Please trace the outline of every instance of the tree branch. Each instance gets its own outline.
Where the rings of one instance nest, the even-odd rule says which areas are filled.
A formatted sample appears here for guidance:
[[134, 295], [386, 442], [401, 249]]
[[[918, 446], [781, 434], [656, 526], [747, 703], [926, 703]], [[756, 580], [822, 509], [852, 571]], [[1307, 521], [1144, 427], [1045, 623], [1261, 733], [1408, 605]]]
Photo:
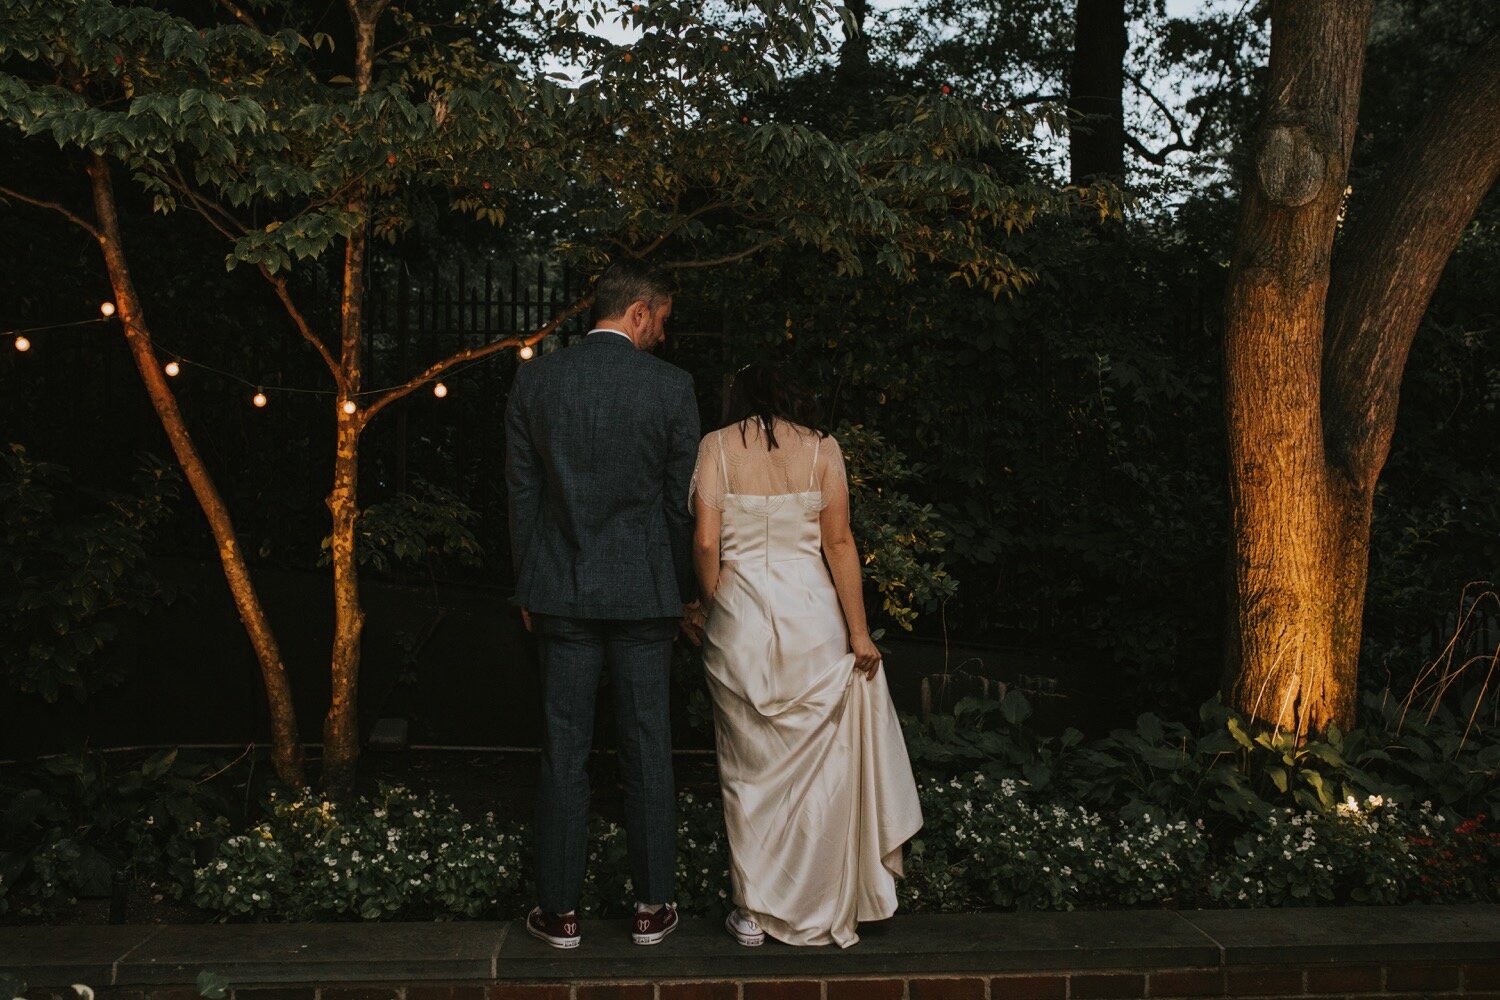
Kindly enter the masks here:
[[665, 269], [686, 269], [712, 267], [739, 261], [778, 244], [782, 242], [782, 237], [776, 237], [754, 245], [742, 251], [716, 258], [701, 260], [689, 260], [669, 262], [660, 266]]
[[363, 420], [366, 424], [384, 408], [436, 379], [456, 366], [484, 358], [506, 349], [534, 345], [553, 333], [565, 322], [591, 306], [595, 295], [591, 292], [564, 309], [532, 334], [524, 337], [509, 337], [477, 347], [458, 352], [433, 364], [405, 384], [385, 392], [364, 410]]
[[1174, 113], [1144, 82], [1138, 74], [1127, 74], [1127, 78], [1148, 101], [1155, 106], [1167, 121], [1176, 139], [1158, 151], [1150, 150], [1127, 131], [1125, 137], [1126, 144], [1141, 157], [1158, 166], [1166, 166], [1166, 157], [1173, 152], [1184, 152], [1195, 153], [1201, 150], [1203, 131], [1201, 123], [1191, 139], [1186, 138], [1184, 129]]
[[1124, 136], [1127, 146], [1144, 159], [1158, 166], [1167, 166], [1167, 156], [1174, 152], [1198, 152], [1198, 146], [1186, 144], [1180, 141], [1171, 143], [1159, 150], [1152, 150], [1147, 147], [1127, 131]]
[[238, 21], [250, 29], [259, 33], [261, 29], [252, 16], [232, 0], [219, 0], [219, 5], [231, 14]]
[[[187, 198], [194, 208], [212, 227], [232, 242], [236, 241], [248, 228], [244, 223], [237, 219], [222, 206], [210, 201], [199, 194], [189, 185], [179, 169], [174, 167], [172, 175], [153, 170], [153, 175], [176, 190]], [[235, 231], [231, 231], [224, 223], [233, 224]]]
[[729, 207], [729, 202], [718, 201], [708, 203], [678, 218], [668, 225], [650, 244], [638, 251], [630, 251], [636, 258], [644, 258], [656, 250], [672, 235], [683, 228], [694, 219], [706, 213], [717, 209]]
[[1323, 360], [1323, 427], [1329, 463], [1361, 488], [1372, 489], [1388, 454], [1402, 378], [1410, 347], [1446, 264], [1483, 198], [1500, 177], [1500, 32], [1482, 42], [1418, 125], [1372, 196], [1353, 215], [1336, 253], [1329, 296], [1328, 323]]
[[[223, 236], [234, 243], [249, 228], [224, 207], [200, 195], [188, 184], [179, 171], [174, 171], [175, 177], [158, 172], [154, 174], [185, 196], [201, 216]], [[343, 371], [329, 349], [316, 334], [292, 298], [285, 279], [272, 273], [264, 264], [258, 264], [258, 271], [273, 287], [300, 335], [315, 348], [333, 376], [336, 386], [343, 387]], [[219, 220], [224, 220], [238, 229], [238, 235]]]
[[96, 240], [102, 240], [103, 236], [98, 228], [58, 203], [41, 200], [4, 186], [0, 186], [0, 196], [10, 197], [22, 202], [59, 213], [71, 222], [85, 230]]
[[344, 385], [343, 371], [330, 350], [312, 329], [305, 317], [292, 298], [284, 278], [272, 273], [263, 263], [258, 268], [263, 277], [272, 285], [302, 338], [314, 347], [333, 376], [337, 386], [342, 390]]

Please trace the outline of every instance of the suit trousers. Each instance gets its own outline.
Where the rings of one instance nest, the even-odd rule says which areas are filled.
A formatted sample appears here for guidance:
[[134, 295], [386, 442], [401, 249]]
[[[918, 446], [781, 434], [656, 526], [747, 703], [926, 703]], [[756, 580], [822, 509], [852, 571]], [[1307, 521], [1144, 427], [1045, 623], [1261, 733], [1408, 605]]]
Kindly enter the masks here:
[[673, 902], [676, 861], [675, 788], [671, 754], [669, 686], [672, 643], [679, 625], [676, 618], [617, 621], [533, 615], [533, 627], [538, 637], [543, 683], [544, 721], [535, 849], [538, 902], [545, 912], [560, 914], [576, 910], [581, 895], [588, 853], [587, 832], [590, 792], [587, 764], [592, 742], [596, 697], [603, 669], [608, 666], [615, 711], [619, 762], [625, 802], [627, 845], [636, 900], [649, 904]]

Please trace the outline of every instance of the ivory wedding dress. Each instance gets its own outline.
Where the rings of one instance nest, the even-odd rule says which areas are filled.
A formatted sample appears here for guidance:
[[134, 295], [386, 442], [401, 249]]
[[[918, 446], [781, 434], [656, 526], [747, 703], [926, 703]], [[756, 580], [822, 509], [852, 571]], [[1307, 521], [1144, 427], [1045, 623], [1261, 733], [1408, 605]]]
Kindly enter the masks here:
[[759, 424], [728, 426], [703, 439], [694, 480], [694, 500], [722, 511], [721, 574], [704, 630], [704, 661], [715, 712], [717, 753], [730, 851], [733, 900], [777, 940], [796, 945], [857, 944], [856, 923], [890, 917], [896, 909], [895, 877], [902, 874], [902, 846], [923, 824], [914, 779], [882, 667], [872, 680], [856, 673], [841, 605], [822, 555], [821, 516], [828, 505], [849, 503], [844, 468], [838, 442], [795, 425], [774, 424], [779, 447], [769, 450]]

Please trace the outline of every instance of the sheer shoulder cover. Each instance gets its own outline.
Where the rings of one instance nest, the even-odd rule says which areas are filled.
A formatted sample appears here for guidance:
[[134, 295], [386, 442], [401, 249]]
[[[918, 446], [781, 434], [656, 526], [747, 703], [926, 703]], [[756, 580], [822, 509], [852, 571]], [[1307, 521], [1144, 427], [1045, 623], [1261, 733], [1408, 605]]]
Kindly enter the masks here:
[[849, 489], [846, 469], [841, 448], [836, 438], [830, 435], [822, 440], [816, 471], [822, 495], [824, 507], [835, 502], [848, 503]]
[[689, 494], [689, 509], [696, 511], [698, 502], [709, 508], [722, 511], [727, 484], [726, 466], [721, 462], [720, 445], [718, 439], [719, 432], [711, 432], [701, 440]]
[[848, 490], [841, 450], [836, 440], [795, 424], [777, 423], [774, 428], [777, 446], [769, 449], [763, 428], [753, 421], [729, 426], [706, 436], [700, 445], [692, 492], [693, 500], [722, 511], [726, 497], [737, 497], [746, 508], [767, 513], [792, 497], [813, 512], [822, 511], [832, 501], [846, 499]]

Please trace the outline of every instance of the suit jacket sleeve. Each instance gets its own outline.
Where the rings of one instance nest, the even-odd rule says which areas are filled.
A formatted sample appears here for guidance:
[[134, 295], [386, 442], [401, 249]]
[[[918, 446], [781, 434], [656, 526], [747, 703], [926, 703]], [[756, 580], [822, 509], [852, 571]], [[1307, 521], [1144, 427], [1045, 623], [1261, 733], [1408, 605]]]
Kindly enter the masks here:
[[507, 404], [505, 419], [506, 441], [506, 479], [509, 502], [509, 524], [513, 569], [517, 586], [521, 585], [521, 569], [530, 546], [535, 542], [539, 522], [542, 485], [542, 472], [532, 437], [527, 410], [527, 390], [530, 369], [524, 365], [517, 372]]
[[680, 594], [685, 604], [697, 599], [698, 591], [692, 549], [694, 519], [689, 506], [689, 497], [699, 448], [700, 424], [697, 403], [692, 380], [688, 378], [670, 418], [668, 457], [664, 497], [675, 570]]

